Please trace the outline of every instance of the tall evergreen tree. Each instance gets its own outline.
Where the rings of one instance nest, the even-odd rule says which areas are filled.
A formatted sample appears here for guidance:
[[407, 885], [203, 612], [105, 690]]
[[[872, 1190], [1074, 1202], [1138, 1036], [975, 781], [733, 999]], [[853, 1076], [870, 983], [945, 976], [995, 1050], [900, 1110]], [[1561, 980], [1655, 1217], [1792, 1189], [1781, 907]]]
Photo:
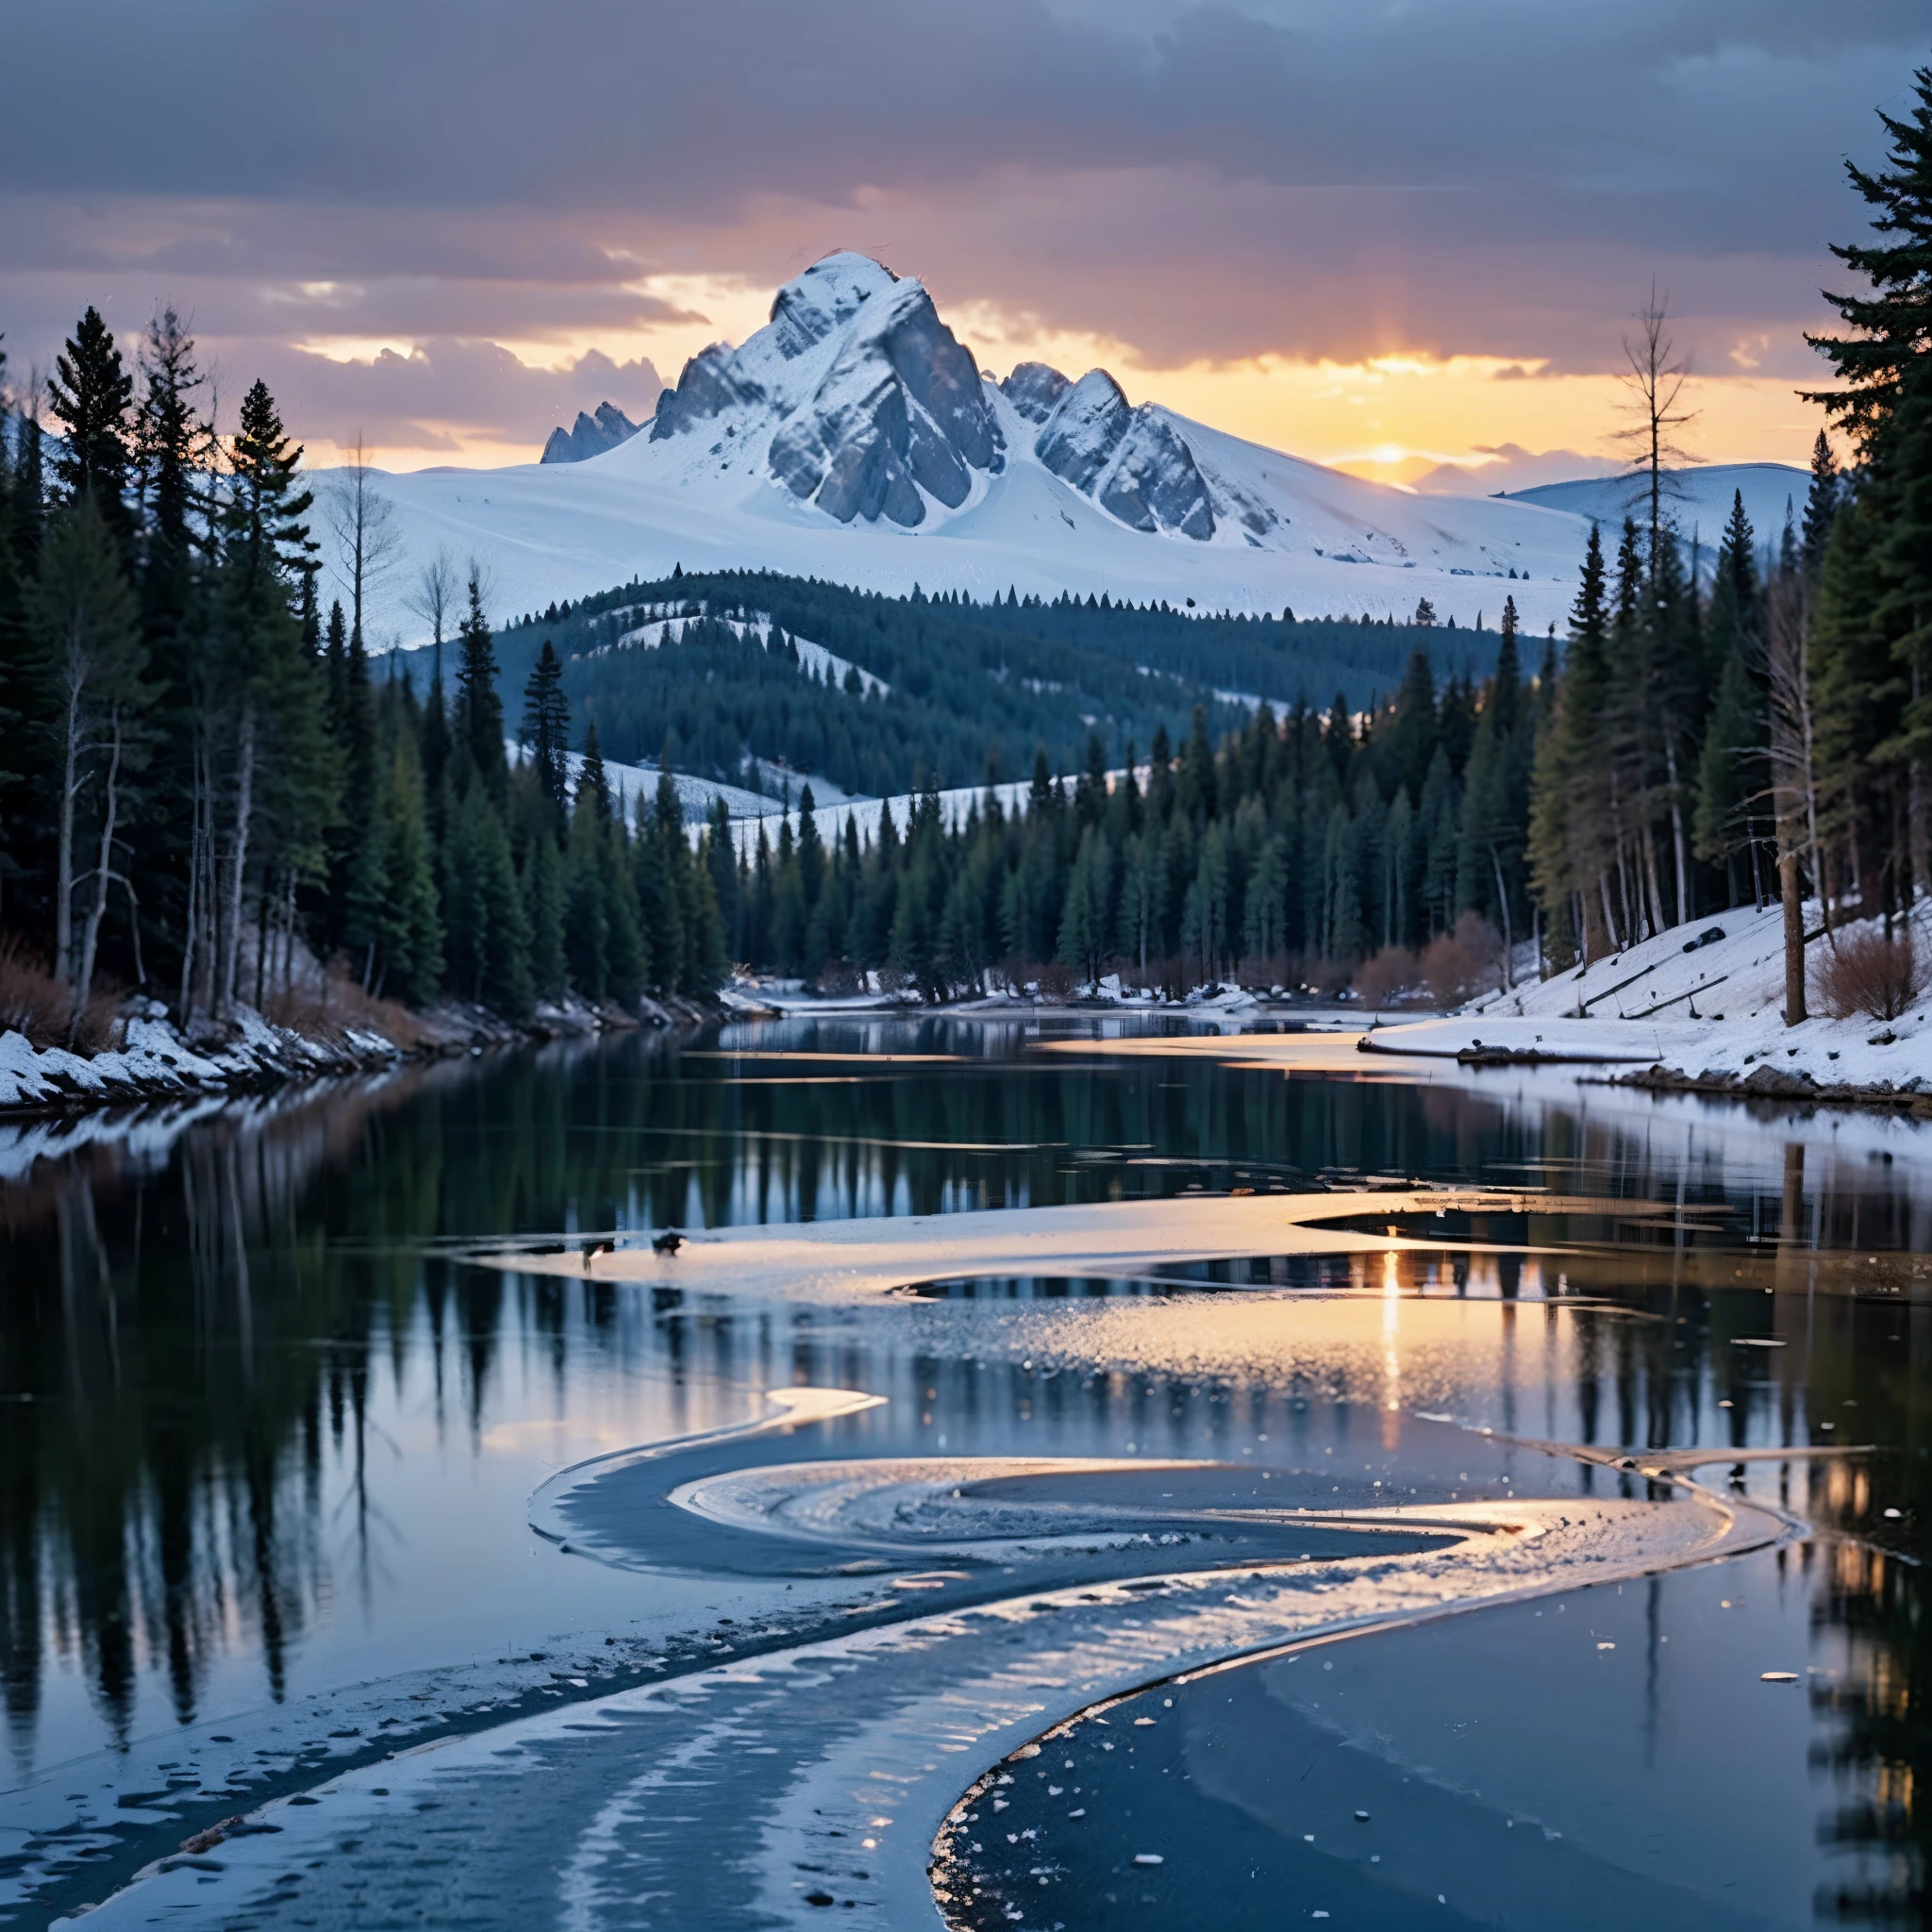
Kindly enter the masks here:
[[497, 689], [497, 668], [491, 627], [483, 608], [479, 572], [473, 569], [468, 579], [468, 608], [459, 631], [454, 737], [465, 749], [470, 764], [496, 801], [508, 794], [502, 701]]
[[567, 754], [569, 735], [569, 705], [561, 688], [562, 669], [551, 641], [546, 638], [525, 688], [520, 744], [530, 757], [542, 791], [560, 814], [566, 806], [568, 791]]
[[1885, 695], [1865, 731], [1835, 720], [1832, 781], [1846, 865], [1869, 905], [1875, 894], [1888, 909], [1932, 884], [1932, 66], [1917, 69], [1906, 115], [1879, 114], [1890, 143], [1884, 168], [1869, 173], [1847, 161], [1848, 179], [1871, 210], [1872, 240], [1833, 247], [1833, 253], [1868, 284], [1862, 293], [1825, 293], [1848, 332], [1807, 337], [1830, 364], [1841, 386], [1811, 395], [1851, 436], [1862, 461], [1853, 504], [1836, 516], [1823, 568], [1812, 663], [1820, 683], [1853, 707], [1875, 685]]
[[64, 425], [65, 437], [57, 450], [54, 467], [61, 498], [70, 503], [91, 496], [104, 524], [124, 545], [131, 543], [135, 521], [127, 498], [132, 476], [131, 449], [133, 377], [125, 366], [119, 349], [97, 310], [90, 305], [59, 355], [46, 391], [52, 414]]

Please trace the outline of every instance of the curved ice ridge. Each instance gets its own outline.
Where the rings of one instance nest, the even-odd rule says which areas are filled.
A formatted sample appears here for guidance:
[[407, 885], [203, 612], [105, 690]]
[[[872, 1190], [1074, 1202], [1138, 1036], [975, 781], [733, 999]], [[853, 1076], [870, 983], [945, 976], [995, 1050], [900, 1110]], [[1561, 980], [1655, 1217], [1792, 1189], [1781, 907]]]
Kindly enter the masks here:
[[1024, 1560], [1053, 1553], [1157, 1543], [1170, 1547], [1192, 1541], [1203, 1530], [1252, 1527], [1346, 1529], [1364, 1533], [1467, 1528], [1464, 1523], [1424, 1513], [1312, 1511], [1306, 1508], [1165, 1508], [1144, 1500], [1119, 1504], [985, 1493], [989, 1481], [1091, 1475], [1150, 1476], [1161, 1472], [1235, 1470], [1231, 1465], [1197, 1460], [962, 1457], [871, 1458], [750, 1468], [695, 1479], [672, 1489], [667, 1500], [721, 1525], [902, 1556], [954, 1557], [986, 1562]]
[[275, 1833], [234, 1838], [211, 1859], [165, 1861], [94, 1914], [103, 1925], [261, 1924], [298, 1907], [306, 1924], [345, 1927], [419, 1921], [502, 1926], [751, 1928], [815, 1924], [827, 1899], [846, 1907], [840, 1924], [889, 1932], [942, 1925], [926, 1874], [937, 1834], [974, 1781], [1005, 1756], [1097, 1703], [1180, 1674], [1306, 1641], [1728, 1557], [1780, 1540], [1789, 1525], [1750, 1503], [1692, 1491], [1685, 1501], [1515, 1501], [1365, 1512], [1392, 1524], [1458, 1528], [1452, 1548], [1284, 1567], [1169, 1574], [1152, 1591], [1111, 1584], [1054, 1591], [834, 1637], [453, 1739], [328, 1781], [301, 1810], [271, 1804], [250, 1821]]
[[567, 1542], [569, 1532], [560, 1511], [564, 1499], [575, 1490], [625, 1468], [702, 1447], [833, 1420], [885, 1405], [890, 1398], [856, 1391], [812, 1386], [797, 1386], [765, 1390], [756, 1398], [770, 1406], [768, 1412], [713, 1429], [652, 1441], [588, 1458], [556, 1472], [534, 1491], [526, 1508], [531, 1528], [551, 1541]]

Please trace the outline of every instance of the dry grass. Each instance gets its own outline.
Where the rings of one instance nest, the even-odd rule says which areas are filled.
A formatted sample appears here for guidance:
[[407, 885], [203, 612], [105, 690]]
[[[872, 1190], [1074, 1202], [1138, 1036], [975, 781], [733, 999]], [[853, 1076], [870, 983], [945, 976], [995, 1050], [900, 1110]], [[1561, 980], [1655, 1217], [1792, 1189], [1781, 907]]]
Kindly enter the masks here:
[[331, 972], [323, 996], [300, 988], [270, 994], [263, 1000], [262, 1016], [271, 1023], [307, 1037], [341, 1046], [349, 1029], [380, 1034], [407, 1052], [421, 1043], [425, 1030], [417, 1017], [401, 1003], [370, 996], [353, 976]]
[[1927, 964], [1916, 946], [1911, 927], [1907, 922], [1889, 941], [1875, 924], [1856, 928], [1826, 943], [1813, 974], [1814, 993], [1821, 1006], [1835, 1019], [1847, 1020], [1862, 1015], [1884, 1022], [1901, 1018], [1927, 989]]
[[0, 1031], [20, 1031], [36, 1048], [64, 1044], [71, 1009], [69, 991], [30, 956], [17, 938], [9, 937], [0, 941]]
[[1417, 955], [1398, 944], [1382, 948], [1359, 967], [1354, 976], [1355, 988], [1365, 1005], [1377, 1009], [1384, 1008], [1414, 989], [1420, 976], [1420, 962]]
[[1061, 1002], [1073, 995], [1078, 982], [1074, 969], [1058, 960], [1045, 963], [1039, 968], [1037, 977], [1041, 998]]
[[1474, 912], [1463, 912], [1452, 933], [1438, 935], [1424, 951], [1420, 962], [1420, 974], [1432, 1001], [1441, 1008], [1457, 1006], [1498, 983], [1501, 949], [1499, 937], [1490, 924]]
[[75, 1016], [69, 989], [47, 971], [16, 936], [0, 939], [0, 1031], [20, 1031], [35, 1048], [68, 1047], [89, 1057], [115, 1045], [119, 1029], [120, 989], [103, 983]]

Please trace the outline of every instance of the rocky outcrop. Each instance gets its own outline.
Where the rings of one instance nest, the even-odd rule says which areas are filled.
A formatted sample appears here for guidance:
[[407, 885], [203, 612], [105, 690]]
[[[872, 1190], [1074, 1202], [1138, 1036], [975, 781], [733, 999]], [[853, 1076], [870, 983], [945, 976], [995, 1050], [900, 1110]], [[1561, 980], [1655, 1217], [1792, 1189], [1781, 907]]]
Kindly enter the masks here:
[[650, 431], [650, 441], [658, 442], [741, 406], [761, 400], [761, 386], [741, 375], [734, 367], [738, 355], [726, 344], [712, 344], [688, 360], [676, 385], [659, 394]]
[[1215, 518], [1209, 491], [1190, 447], [1163, 412], [1146, 404], [1134, 408], [1108, 372], [1092, 370], [1071, 387], [1059, 373], [1039, 363], [1017, 368], [1002, 390], [1024, 417], [1042, 423], [1033, 447], [1037, 457], [1053, 473], [1130, 527], [1145, 532], [1174, 532], [1205, 542], [1214, 535]]
[[974, 471], [994, 471], [1003, 455], [999, 433], [985, 401], [975, 364], [940, 319], [923, 287], [906, 281], [872, 300], [851, 327], [824, 377], [772, 440], [770, 470], [795, 495], [813, 502], [841, 522], [880, 516], [914, 527], [926, 516], [921, 490], [950, 508], [966, 501]]
[[633, 422], [607, 399], [599, 405], [593, 415], [580, 410], [570, 431], [558, 426], [550, 433], [540, 460], [545, 464], [581, 461], [614, 448], [635, 436], [643, 425]]
[[731, 433], [749, 439], [773, 421], [766, 462], [773, 479], [841, 522], [883, 518], [909, 528], [924, 522], [928, 497], [948, 508], [958, 508], [972, 492], [974, 472], [995, 474], [1004, 464], [1004, 443], [973, 359], [941, 321], [923, 286], [860, 256], [828, 257], [778, 291], [769, 325], [737, 351], [714, 345], [688, 363], [675, 390], [661, 397], [650, 435], [656, 442], [731, 414]]
[[1016, 366], [998, 387], [1022, 419], [1039, 425], [1047, 421], [1071, 386], [1070, 379], [1057, 369], [1041, 362], [1024, 362]]

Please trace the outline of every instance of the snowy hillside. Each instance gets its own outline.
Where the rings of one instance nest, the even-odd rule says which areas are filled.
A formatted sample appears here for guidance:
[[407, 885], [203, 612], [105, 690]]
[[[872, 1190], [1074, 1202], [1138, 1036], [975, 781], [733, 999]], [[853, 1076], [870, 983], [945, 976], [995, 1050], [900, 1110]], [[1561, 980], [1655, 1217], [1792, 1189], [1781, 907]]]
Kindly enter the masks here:
[[[1695, 535], [1707, 558], [1714, 552], [1739, 491], [1760, 546], [1777, 541], [1789, 507], [1795, 524], [1800, 524], [1810, 477], [1805, 470], [1772, 462], [1710, 466], [1670, 472], [1669, 510], [1687, 540]], [[1534, 505], [1600, 521], [1612, 529], [1628, 514], [1643, 520], [1648, 514], [1647, 484], [1627, 476], [1576, 480], [1535, 487], [1498, 500]]]
[[375, 612], [374, 634], [413, 641], [422, 627], [407, 608], [415, 568], [441, 548], [485, 562], [497, 612], [533, 608], [673, 569], [765, 568], [895, 593], [957, 589], [984, 599], [1009, 587], [1051, 596], [1065, 589], [1205, 608], [1407, 616], [1426, 596], [1442, 617], [1493, 625], [1507, 594], [1534, 631], [1566, 615], [1584, 533], [1575, 516], [1529, 502], [1417, 495], [1282, 455], [1126, 396], [1104, 370], [1074, 379], [1041, 364], [1023, 364], [999, 383], [978, 370], [916, 280], [898, 278], [866, 257], [841, 253], [818, 263], [778, 291], [770, 324], [737, 349], [716, 344], [690, 361], [644, 432], [582, 462], [384, 476], [380, 488], [396, 505], [403, 553]]

